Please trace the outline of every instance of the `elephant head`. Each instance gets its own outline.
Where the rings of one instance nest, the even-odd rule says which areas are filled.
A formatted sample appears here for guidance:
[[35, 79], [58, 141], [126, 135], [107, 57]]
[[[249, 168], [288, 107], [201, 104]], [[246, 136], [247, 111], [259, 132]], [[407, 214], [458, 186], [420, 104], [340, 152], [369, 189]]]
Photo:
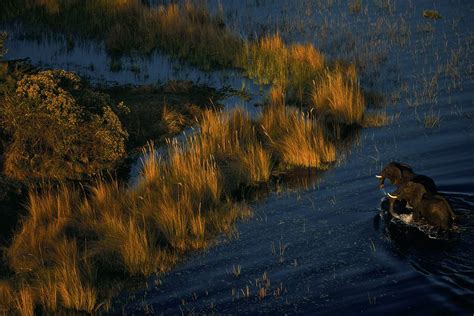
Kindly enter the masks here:
[[398, 188], [393, 194], [389, 194], [392, 200], [404, 200], [413, 207], [413, 219], [418, 220], [423, 219], [430, 224], [436, 227], [446, 230], [450, 228], [455, 218], [454, 212], [449, 202], [440, 194], [433, 194], [427, 191], [427, 189], [423, 184], [411, 181], [409, 181]]
[[414, 175], [412, 168], [406, 164], [395, 162], [391, 162], [384, 167], [379, 175], [375, 176], [380, 180], [379, 185], [380, 188], [383, 188], [385, 179], [389, 179], [392, 184], [398, 186], [402, 183], [404, 178]]
[[403, 200], [407, 202], [410, 206], [416, 208], [420, 204], [422, 200], [424, 195], [428, 192], [424, 185], [420, 183], [409, 181], [399, 187], [396, 191], [391, 194], [388, 194], [392, 199]]

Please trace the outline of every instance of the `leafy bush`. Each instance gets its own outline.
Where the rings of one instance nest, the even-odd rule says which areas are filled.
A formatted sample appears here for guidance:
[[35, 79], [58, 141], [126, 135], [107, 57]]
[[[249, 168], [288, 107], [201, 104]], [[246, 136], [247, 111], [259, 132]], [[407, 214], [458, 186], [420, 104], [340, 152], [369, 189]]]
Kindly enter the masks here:
[[76, 74], [62, 70], [50, 70], [24, 76], [17, 82], [14, 91], [7, 92], [0, 104], [0, 125], [10, 141], [5, 151], [4, 172], [8, 175], [17, 179], [32, 178], [66, 178], [79, 179], [105, 169], [113, 167], [125, 154], [125, 142], [128, 136], [111, 104], [109, 96], [87, 88]]

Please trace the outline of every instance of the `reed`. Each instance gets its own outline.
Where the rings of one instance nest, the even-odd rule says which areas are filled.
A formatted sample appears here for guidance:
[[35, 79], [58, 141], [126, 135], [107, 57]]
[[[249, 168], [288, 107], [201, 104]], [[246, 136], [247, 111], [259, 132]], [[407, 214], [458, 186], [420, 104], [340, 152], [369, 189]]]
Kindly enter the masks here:
[[326, 131], [313, 118], [308, 115], [296, 110], [292, 110], [282, 105], [278, 106], [269, 106], [265, 108], [260, 119], [261, 126], [264, 134], [267, 138], [270, 146], [278, 158], [285, 164], [291, 166], [296, 166], [320, 168], [326, 168], [328, 164], [336, 161], [336, 149], [334, 144], [327, 140]]
[[350, 125], [361, 124], [363, 120], [365, 108], [365, 103], [364, 98], [355, 74], [355, 68], [351, 65], [346, 71], [338, 68], [334, 71], [327, 71], [319, 83], [313, 85], [312, 98], [313, 106], [321, 116], [330, 116], [344, 124]]
[[151, 7], [138, 0], [92, 0], [85, 3], [79, 1], [39, 0], [23, 0], [19, 1], [5, 0], [1, 16], [7, 21], [18, 18], [32, 24], [38, 33], [38, 24], [46, 26], [40, 30], [55, 30], [61, 32], [71, 43], [77, 34], [84, 38], [99, 40], [105, 42], [107, 51], [113, 55], [131, 54], [136, 52], [147, 55], [158, 49], [178, 58], [205, 69], [233, 66], [236, 57], [241, 49], [242, 41], [226, 27], [221, 17], [210, 15], [204, 7], [187, 2], [181, 5], [173, 4]]
[[319, 127], [313, 120], [304, 116], [292, 115], [290, 118], [290, 126], [294, 128], [281, 139], [280, 143], [282, 160], [286, 163], [293, 166], [312, 167], [322, 169], [326, 169], [329, 164], [336, 161], [336, 150], [335, 145], [326, 140], [324, 130]]
[[16, 296], [14, 299], [14, 305], [17, 311], [22, 315], [29, 316], [33, 316], [34, 314], [34, 305], [35, 307], [33, 289], [30, 287], [26, 285], [22, 285], [17, 293], [15, 294]]
[[[48, 312], [61, 312], [67, 310], [94, 312], [100, 306], [108, 306], [113, 290], [99, 286], [115, 275], [145, 276], [155, 272], [165, 272], [184, 254], [188, 251], [207, 247], [218, 233], [232, 233], [235, 221], [252, 215], [250, 209], [244, 204], [236, 203], [234, 199], [236, 190], [269, 181], [271, 173], [277, 169], [295, 166], [325, 168], [336, 159], [335, 145], [329, 140], [324, 126], [308, 114], [287, 107], [281, 102], [264, 107], [261, 117], [253, 121], [241, 107], [229, 112], [204, 111], [196, 128], [200, 132], [188, 136], [181, 142], [169, 141], [164, 151], [157, 152], [151, 143], [147, 147], [141, 175], [137, 185], [129, 187], [114, 181], [101, 179], [86, 189], [63, 184], [29, 193], [28, 213], [6, 252], [8, 265], [27, 286], [27, 290], [13, 284], [0, 291], [2, 300], [8, 301], [13, 297], [21, 297], [15, 309], [25, 311], [38, 305]], [[106, 276], [97, 272], [107, 271]]]
[[271, 36], [265, 36], [254, 42], [248, 43], [243, 50], [243, 63], [242, 68], [244, 68], [248, 76], [255, 79], [259, 84], [271, 84], [282, 90], [284, 94], [290, 102], [297, 102], [300, 104], [305, 104], [307, 100], [307, 94], [313, 80], [319, 76], [325, 65], [325, 59], [323, 55], [310, 44], [298, 44], [286, 45], [278, 33]]

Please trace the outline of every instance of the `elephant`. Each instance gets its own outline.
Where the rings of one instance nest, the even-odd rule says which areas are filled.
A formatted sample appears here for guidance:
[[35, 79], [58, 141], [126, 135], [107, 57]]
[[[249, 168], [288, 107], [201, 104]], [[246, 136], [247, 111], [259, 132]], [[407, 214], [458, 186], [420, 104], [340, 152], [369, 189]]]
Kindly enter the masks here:
[[403, 163], [393, 162], [389, 162], [382, 170], [380, 174], [375, 176], [380, 179], [379, 186], [381, 188], [383, 188], [385, 179], [389, 179], [392, 184], [398, 187], [410, 181], [416, 183], [423, 185], [428, 193], [432, 193], [433, 194], [437, 193], [437, 188], [433, 179], [424, 175], [420, 175], [413, 172], [412, 168], [408, 165]]
[[389, 197], [393, 200], [405, 200], [412, 208], [413, 220], [416, 221], [423, 219], [429, 224], [442, 229], [447, 230], [451, 227], [453, 222], [455, 219], [455, 215], [451, 206], [445, 198], [439, 194], [430, 193], [423, 184], [410, 181], [400, 186], [393, 194], [389, 194]]

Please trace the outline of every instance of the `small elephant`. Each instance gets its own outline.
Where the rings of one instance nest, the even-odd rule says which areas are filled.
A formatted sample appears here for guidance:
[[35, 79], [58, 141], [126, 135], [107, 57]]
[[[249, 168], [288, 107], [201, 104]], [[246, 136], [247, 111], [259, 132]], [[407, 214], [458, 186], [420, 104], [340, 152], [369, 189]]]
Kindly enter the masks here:
[[418, 221], [416, 220], [424, 219], [427, 223], [445, 230], [449, 229], [455, 219], [455, 215], [451, 206], [447, 200], [442, 196], [438, 194], [433, 194], [427, 191], [426, 187], [420, 183], [409, 181], [398, 188], [393, 194], [389, 194], [389, 197], [393, 200], [404, 200], [413, 207], [413, 220]]
[[434, 194], [437, 193], [437, 188], [433, 180], [429, 177], [422, 175], [417, 174], [413, 172], [412, 168], [408, 165], [403, 163], [394, 162], [390, 162], [381, 171], [380, 175], [375, 175], [379, 180], [380, 178], [379, 187], [383, 189], [385, 179], [389, 179], [392, 184], [398, 187], [410, 181], [416, 183], [418, 183], [424, 186], [427, 192]]

